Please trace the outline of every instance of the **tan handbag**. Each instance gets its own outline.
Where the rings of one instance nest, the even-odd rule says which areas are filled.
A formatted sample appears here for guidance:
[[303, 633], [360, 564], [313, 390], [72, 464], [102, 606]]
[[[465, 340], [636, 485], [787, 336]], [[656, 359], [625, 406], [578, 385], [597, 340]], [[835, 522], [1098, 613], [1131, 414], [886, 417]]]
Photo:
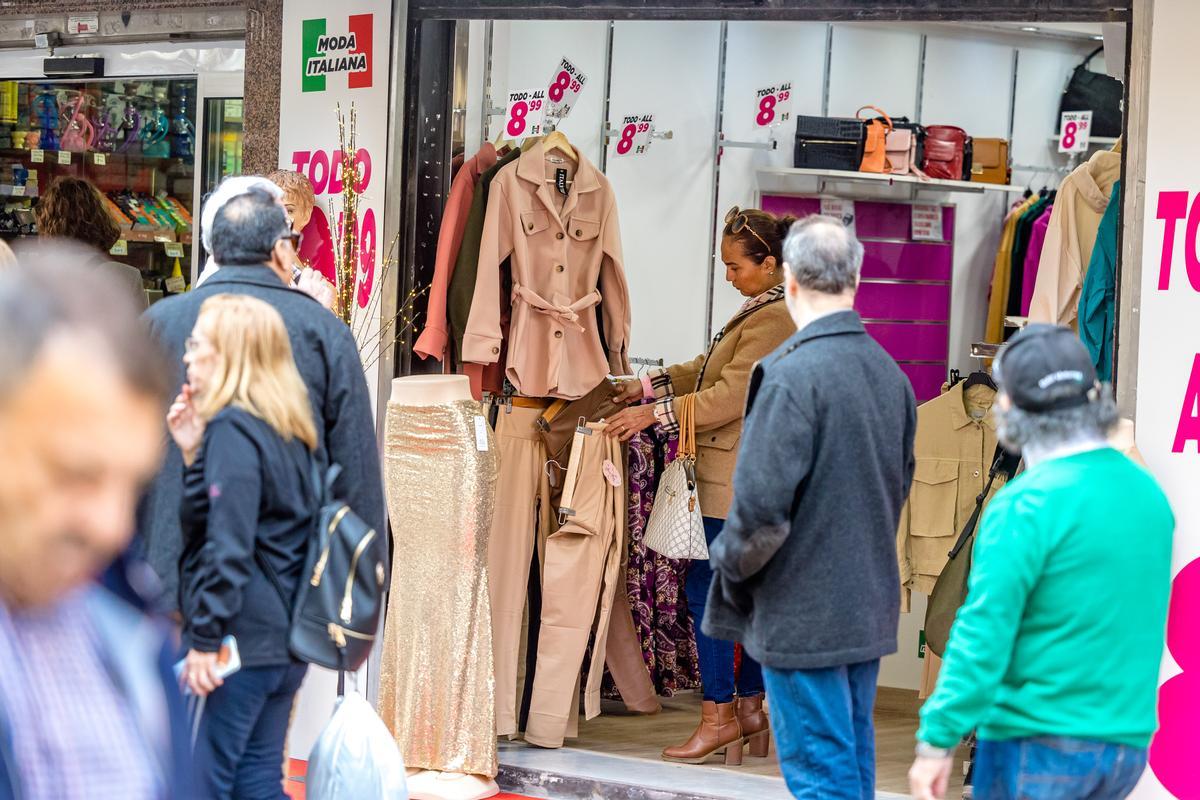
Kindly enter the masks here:
[[1006, 185], [1010, 183], [1011, 173], [1009, 166], [1009, 143], [1005, 140], [997, 138], [974, 138], [974, 147], [970, 181]]
[[[886, 113], [874, 106], [865, 106], [860, 108], [856, 116], [864, 124], [865, 132], [865, 140], [863, 157], [858, 171], [872, 173], [886, 173], [890, 171], [888, 164], [887, 139], [894, 129], [891, 119]], [[861, 114], [866, 110], [872, 110], [878, 113], [883, 119], [864, 119]]]
[[647, 548], [671, 559], [707, 560], [709, 556], [702, 515], [698, 499], [695, 466], [696, 449], [694, 412], [695, 394], [686, 394], [676, 399], [680, 429], [678, 457], [663, 471], [645, 532], [644, 543]]

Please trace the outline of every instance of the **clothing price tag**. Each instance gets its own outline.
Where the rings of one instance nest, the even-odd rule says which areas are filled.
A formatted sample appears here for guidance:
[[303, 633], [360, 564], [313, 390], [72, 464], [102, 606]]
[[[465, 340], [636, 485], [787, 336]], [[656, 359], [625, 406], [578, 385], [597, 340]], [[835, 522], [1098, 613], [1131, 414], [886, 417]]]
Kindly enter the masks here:
[[820, 197], [820, 211], [822, 215], [840, 219], [849, 230], [851, 234], [855, 236], [855, 209], [853, 201], [841, 198], [829, 197]]
[[617, 156], [640, 155], [645, 153], [648, 149], [652, 140], [654, 115], [650, 114], [632, 115], [623, 117], [615, 150]]
[[488, 424], [484, 417], [480, 415], [474, 415], [474, 422], [477, 451], [481, 452], [487, 452], [489, 448], [488, 445]]
[[72, 155], [71, 151], [67, 151], [58, 151], [57, 160], [60, 165], [70, 165], [72, 160]]
[[1064, 153], [1081, 153], [1087, 151], [1089, 145], [1092, 111], [1077, 111], [1075, 112], [1063, 112], [1061, 118], [1058, 151]]
[[97, 152], [93, 154], [93, 163], [97, 166], [105, 166], [107, 162], [106, 154]]
[[937, 205], [927, 205], [913, 204], [911, 208], [911, 232], [913, 241], [944, 241], [944, 235], [942, 221], [943, 216], [941, 207]]
[[128, 241], [124, 239], [118, 239], [117, 241], [110, 250], [110, 254], [116, 256], [126, 256], [128, 253]]
[[790, 82], [771, 85], [758, 89], [755, 94], [755, 118], [756, 126], [760, 128], [771, 127], [782, 124], [790, 120], [792, 115], [792, 86]]
[[567, 117], [587, 83], [587, 76], [580, 71], [570, 60], [564, 57], [554, 72], [549, 84], [547, 93], [551, 115], [560, 119]]
[[542, 89], [509, 92], [505, 120], [505, 133], [510, 138], [516, 140], [543, 135], [544, 131], [545, 103], [546, 91]]
[[163, 244], [166, 254], [169, 258], [180, 258], [184, 257], [184, 248], [182, 244], [177, 242], [171, 242]]
[[605, 460], [602, 467], [603, 474], [610, 484], [615, 487], [620, 487], [622, 483], [622, 479], [620, 471], [611, 460]]
[[181, 276], [177, 277], [168, 277], [164, 282], [165, 287], [168, 292], [176, 294], [183, 293], [186, 289], [186, 280]]
[[32, 149], [30, 152], [30, 159], [32, 163], [44, 163], [45, 159], [45, 151], [41, 149]]

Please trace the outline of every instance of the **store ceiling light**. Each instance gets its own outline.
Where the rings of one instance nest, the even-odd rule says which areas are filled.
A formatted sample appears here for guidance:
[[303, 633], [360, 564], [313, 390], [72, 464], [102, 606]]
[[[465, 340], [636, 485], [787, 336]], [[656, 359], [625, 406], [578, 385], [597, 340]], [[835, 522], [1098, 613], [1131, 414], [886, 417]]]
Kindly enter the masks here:
[[1095, 35], [1091, 37], [1091, 38], [1096, 41], [1103, 41], [1104, 39], [1103, 35]]
[[1033, 33], [1039, 32], [1039, 28], [1034, 26], [1022, 26], [1020, 29], [1021, 31]]

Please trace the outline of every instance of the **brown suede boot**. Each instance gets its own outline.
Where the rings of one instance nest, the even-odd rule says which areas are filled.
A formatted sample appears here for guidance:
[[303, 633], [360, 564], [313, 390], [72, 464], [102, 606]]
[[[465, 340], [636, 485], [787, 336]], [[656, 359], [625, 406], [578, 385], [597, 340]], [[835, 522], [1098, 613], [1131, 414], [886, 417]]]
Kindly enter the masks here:
[[736, 713], [743, 736], [752, 757], [765, 758], [769, 755], [770, 730], [768, 714], [763, 707], [763, 695], [759, 694], [751, 697], [740, 697], [735, 699]]
[[741, 766], [743, 746], [742, 734], [735, 710], [735, 702], [720, 704], [710, 701], [703, 701], [700, 725], [685, 744], [665, 749], [662, 755], [663, 760], [681, 763], [702, 764], [713, 754], [723, 750], [726, 766]]

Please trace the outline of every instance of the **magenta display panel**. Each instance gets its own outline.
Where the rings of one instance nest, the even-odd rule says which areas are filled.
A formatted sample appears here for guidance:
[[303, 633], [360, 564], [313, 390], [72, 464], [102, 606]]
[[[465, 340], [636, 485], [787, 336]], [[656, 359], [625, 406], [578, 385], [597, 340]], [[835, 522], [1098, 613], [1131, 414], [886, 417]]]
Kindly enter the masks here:
[[[859, 237], [907, 240], [911, 239], [911, 204], [899, 203], [855, 200], [856, 233]], [[761, 199], [763, 210], [777, 214], [790, 214], [800, 217], [820, 213], [820, 198], [776, 195], [763, 195]], [[948, 244], [953, 241], [955, 217], [955, 208], [943, 206], [943, 237]]]
[[939, 243], [911, 243], [866, 241], [864, 245], [863, 279], [887, 279], [933, 281], [950, 281], [953, 274], [953, 249], [951, 245]]
[[854, 307], [864, 319], [881, 320], [949, 322], [951, 290], [949, 284], [900, 284], [864, 282], [860, 285]]
[[947, 371], [945, 365], [925, 365], [899, 364], [901, 371], [909, 378], [912, 383], [917, 402], [922, 403], [935, 398], [941, 394], [941, 388], [947, 379]]
[[948, 325], [940, 324], [867, 323], [865, 326], [869, 334], [898, 361], [946, 361], [948, 356]]

